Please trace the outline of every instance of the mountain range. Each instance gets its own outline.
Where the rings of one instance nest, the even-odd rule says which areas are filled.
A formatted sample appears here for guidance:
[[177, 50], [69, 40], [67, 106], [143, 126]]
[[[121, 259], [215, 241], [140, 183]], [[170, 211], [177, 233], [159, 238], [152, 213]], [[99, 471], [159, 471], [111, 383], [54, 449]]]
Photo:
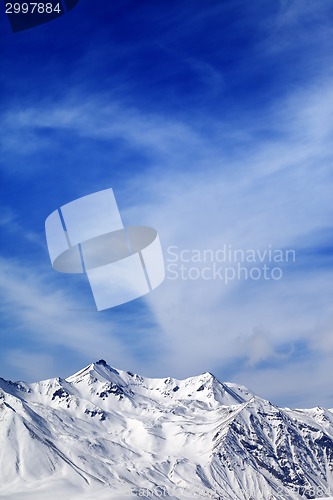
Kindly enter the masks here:
[[209, 372], [180, 381], [173, 378], [153, 379], [111, 367], [102, 359], [65, 379], [55, 378], [35, 383], [11, 382], [0, 378], [0, 498], [11, 500], [31, 499], [94, 500], [141, 498], [251, 500], [295, 499], [328, 497], [333, 494], [333, 410], [320, 408], [306, 409], [280, 408], [236, 383], [221, 383]]

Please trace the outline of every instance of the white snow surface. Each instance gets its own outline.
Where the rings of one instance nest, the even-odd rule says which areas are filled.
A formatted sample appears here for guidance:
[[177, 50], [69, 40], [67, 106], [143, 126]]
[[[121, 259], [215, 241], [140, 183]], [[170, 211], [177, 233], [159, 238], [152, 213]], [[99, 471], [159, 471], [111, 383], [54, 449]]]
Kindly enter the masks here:
[[219, 382], [210, 372], [183, 380], [147, 378], [111, 367], [102, 359], [66, 379], [57, 378], [30, 384], [0, 380], [0, 498], [11, 500], [65, 499], [99, 500], [141, 498], [251, 500], [263, 500], [329, 497], [333, 492], [333, 411], [320, 408], [304, 410], [281, 409], [237, 384]]

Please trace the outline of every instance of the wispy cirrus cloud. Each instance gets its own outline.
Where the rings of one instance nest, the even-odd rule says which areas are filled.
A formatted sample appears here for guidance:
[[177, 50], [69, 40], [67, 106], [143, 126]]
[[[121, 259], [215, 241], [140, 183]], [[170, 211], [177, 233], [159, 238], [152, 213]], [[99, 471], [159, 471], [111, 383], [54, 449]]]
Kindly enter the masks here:
[[[45, 378], [47, 361], [51, 355], [54, 361], [49, 367], [54, 377], [62, 370], [66, 371], [66, 363], [71, 352], [76, 354], [76, 367], [80, 369], [80, 363], [90, 362], [103, 356], [114, 360], [123, 367], [135, 365], [133, 355], [125, 344], [127, 340], [125, 332], [119, 331], [119, 324], [111, 317], [102, 317], [96, 312], [92, 297], [81, 294], [84, 288], [83, 277], [79, 287], [61, 287], [50, 282], [50, 277], [42, 266], [29, 266], [15, 260], [0, 258], [0, 277], [1, 311], [3, 320], [2, 337], [4, 343], [2, 351], [4, 372], [11, 374], [14, 367], [17, 378], [25, 378], [30, 369], [31, 377]], [[25, 363], [19, 366], [24, 358]], [[23, 351], [22, 345], [27, 346]]]
[[[123, 216], [125, 221], [158, 227], [166, 253], [169, 245], [184, 249], [219, 249], [227, 244], [239, 249], [292, 248], [296, 253], [296, 262], [284, 267], [284, 278], [277, 282], [236, 280], [226, 285], [220, 280], [168, 280], [145, 300], [159, 326], [157, 350], [148, 363], [127, 358], [120, 346], [112, 347], [102, 324], [99, 338], [123, 365], [134, 364], [147, 374], [184, 376], [209, 369], [224, 378], [232, 378], [246, 384], [248, 378], [254, 381], [256, 393], [267, 387], [260, 384], [260, 377], [267, 369], [261, 365], [270, 361], [283, 366], [286, 373], [294, 373], [296, 347], [303, 342], [308, 346], [307, 356], [318, 362], [312, 339], [315, 334], [325, 340], [323, 333], [329, 321], [331, 268], [321, 268], [319, 255], [305, 255], [305, 250], [311, 246], [321, 248], [331, 225], [331, 175], [328, 161], [331, 156], [330, 136], [332, 129], [328, 117], [331, 90], [323, 81], [320, 88], [295, 93], [270, 111], [268, 123], [263, 117], [255, 123], [242, 122], [240, 131], [236, 129], [236, 124], [211, 121], [203, 132], [195, 121], [191, 125], [170, 120], [165, 123], [159, 116], [143, 115], [137, 110], [122, 110], [119, 104], [103, 108], [95, 103], [82, 105], [65, 101], [56, 108], [49, 107], [47, 112], [40, 108], [25, 110], [11, 123], [19, 128], [67, 130], [79, 136], [107, 141], [122, 138], [132, 147], [139, 147], [156, 161], [156, 166], [147, 168], [144, 178], [133, 170], [121, 187], [119, 199], [124, 201]], [[67, 340], [62, 340], [68, 348], [77, 349], [83, 319], [79, 316], [55, 320], [57, 310], [62, 310], [67, 299], [57, 300], [53, 311], [54, 298], [40, 291], [31, 312], [20, 317], [32, 332], [39, 325], [38, 330], [62, 331]], [[272, 395], [282, 402], [284, 388], [280, 383], [277, 368], [270, 371]], [[230, 138], [238, 142], [240, 149], [232, 152], [227, 148]], [[90, 341], [81, 348], [84, 356], [94, 351]], [[188, 161], [192, 168], [178, 170], [182, 161]], [[83, 332], [96, 328], [94, 320], [90, 328], [85, 322]], [[109, 186], [112, 179], [105, 171], [104, 182]], [[262, 134], [265, 126], [271, 131], [267, 138]], [[101, 109], [93, 118], [93, 109]]]
[[[309, 2], [302, 6], [282, 1], [266, 10], [252, 3], [214, 3], [203, 11], [196, 8], [188, 16], [188, 5], [178, 5], [159, 26], [161, 36], [153, 25], [150, 39], [108, 45], [110, 26], [103, 28], [98, 44], [72, 63], [71, 76], [72, 88], [50, 82], [28, 100], [18, 94], [2, 106], [3, 141], [2, 172], [12, 183], [18, 206], [13, 219], [4, 214], [5, 227], [37, 228], [42, 235], [44, 218], [56, 207], [77, 197], [107, 187], [114, 187], [125, 223], [157, 227], [167, 256], [169, 245], [190, 252], [194, 249], [218, 251], [224, 244], [241, 249], [290, 248], [296, 251], [296, 262], [282, 264], [282, 280], [234, 280], [226, 285], [221, 279], [169, 279], [145, 299], [147, 307], [141, 317], [134, 309], [98, 316], [76, 311], [87, 298], [78, 284], [70, 287], [50, 270], [48, 274], [40, 255], [31, 252], [29, 264], [5, 259], [1, 264], [4, 315], [12, 327], [3, 333], [7, 341], [13, 330], [22, 335], [25, 327], [31, 348], [41, 342], [41, 356], [59, 347], [88, 361], [102, 350], [113, 355], [108, 361], [150, 375], [185, 376], [207, 370], [242, 383], [281, 404], [288, 398], [314, 404], [318, 395], [329, 406], [328, 376], [331, 357], [331, 301], [332, 173], [332, 128], [331, 50], [332, 29], [328, 22], [329, 2]], [[98, 77], [105, 75], [105, 61], [113, 65], [106, 79]], [[17, 346], [7, 345], [9, 355], [21, 352]], [[54, 371], [62, 366], [54, 353]], [[134, 351], [131, 342], [136, 334], [139, 343]], [[26, 363], [39, 362], [32, 355]], [[311, 390], [302, 389], [302, 379]], [[309, 38], [309, 22], [314, 29]], [[145, 8], [139, 8], [143, 20]], [[46, 369], [42, 361], [40, 374]]]

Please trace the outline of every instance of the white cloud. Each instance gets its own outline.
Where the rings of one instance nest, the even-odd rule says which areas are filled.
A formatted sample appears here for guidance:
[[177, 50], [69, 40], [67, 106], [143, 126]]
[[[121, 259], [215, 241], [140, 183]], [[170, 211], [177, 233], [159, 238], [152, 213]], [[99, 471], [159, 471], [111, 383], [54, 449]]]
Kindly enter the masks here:
[[[8, 329], [3, 328], [2, 337], [10, 339], [8, 346], [9, 351], [7, 357], [12, 365], [13, 334], [24, 338], [24, 345], [38, 343], [41, 353], [27, 354], [26, 360], [30, 364], [22, 367], [23, 372], [31, 371], [31, 377], [35, 372], [34, 361], [36, 356], [40, 355], [43, 359], [55, 347], [61, 347], [74, 351], [89, 362], [104, 356], [109, 358], [115, 365], [128, 366], [135, 365], [131, 354], [117, 335], [117, 326], [110, 317], [106, 320], [100, 316], [94, 309], [93, 299], [91, 297], [91, 310], [77, 288], [77, 298], [72, 296], [69, 289], [63, 290], [51, 284], [49, 275], [42, 272], [40, 267], [32, 268], [23, 268], [21, 263], [6, 259], [0, 259], [0, 274], [1, 310], [3, 319], [10, 322]], [[42, 367], [38, 367], [38, 373], [42, 373]], [[2, 351], [6, 351], [5, 343]], [[63, 365], [57, 362], [58, 367]], [[43, 363], [44, 369], [47, 364]]]
[[[177, 172], [173, 169], [145, 178], [143, 183], [139, 176], [133, 182], [138, 201], [127, 212], [123, 212], [124, 220], [146, 223], [158, 228], [165, 249], [171, 244], [183, 249], [219, 249], [225, 244], [244, 249], [262, 249], [266, 247], [296, 249], [296, 262], [283, 268], [284, 276], [280, 282], [234, 282], [226, 286], [220, 281], [188, 280], [166, 281], [161, 288], [147, 297], [150, 306], [163, 329], [166, 349], [161, 353], [155, 368], [158, 373], [168, 370], [177, 376], [183, 376], [209, 369], [222, 374], [239, 360], [253, 367], [245, 372], [240, 370], [241, 383], [251, 385], [252, 379], [256, 393], [268, 389], [265, 379], [266, 370], [252, 368], [260, 361], [282, 361], [285, 380], [289, 375], [294, 382], [292, 389], [297, 401], [297, 383], [301, 383], [302, 373], [307, 378], [310, 363], [295, 363], [298, 342], [307, 344], [314, 364], [319, 362], [312, 345], [312, 338], [322, 335], [323, 324], [328, 320], [331, 309], [331, 292], [332, 268], [323, 265], [319, 254], [305, 260], [299, 249], [322, 246], [317, 234], [332, 226], [332, 177], [330, 171], [332, 152], [331, 144], [332, 124], [325, 118], [326, 126], [321, 126], [321, 118], [331, 106], [331, 88], [324, 84], [314, 92], [313, 88], [287, 99], [270, 117], [281, 138], [275, 141], [259, 141], [258, 147], [227, 159], [222, 147], [218, 153], [214, 139], [212, 147], [206, 142], [191, 170]], [[314, 403], [316, 388], [329, 379], [329, 372], [317, 369], [313, 371], [312, 393], [300, 393], [300, 397]], [[270, 393], [282, 402], [285, 390], [278, 368], [270, 371]], [[255, 142], [258, 128], [254, 125], [250, 134]], [[258, 329], [267, 332], [265, 336], [252, 333]], [[285, 347], [290, 355], [282, 356], [279, 351]], [[177, 153], [172, 163], [177, 164]], [[235, 378], [239, 374], [233, 368]]]
[[[288, 390], [295, 398], [303, 377], [310, 382], [311, 392], [301, 394], [314, 402], [317, 388], [329, 378], [329, 361], [319, 370], [314, 335], [329, 343], [330, 335], [322, 333], [330, 315], [332, 270], [320, 266], [319, 257], [303, 262], [297, 251], [298, 247], [321, 246], [317, 233], [332, 226], [332, 209], [331, 140], [333, 129], [330, 119], [333, 103], [331, 86], [324, 80], [295, 93], [253, 120], [246, 116], [241, 123], [202, 119], [184, 122], [146, 114], [114, 104], [103, 106], [97, 98], [81, 106], [78, 99], [60, 102], [55, 106], [35, 108], [7, 115], [7, 125], [28, 131], [41, 127], [67, 129], [83, 137], [124, 140], [132, 147], [138, 147], [156, 162], [156, 167], [142, 175], [133, 171], [122, 190], [115, 193], [121, 205], [124, 223], [150, 225], [158, 229], [163, 246], [173, 245], [187, 249], [218, 249], [226, 243], [240, 249], [296, 248], [296, 263], [283, 268], [284, 276], [280, 281], [235, 281], [227, 285], [218, 280], [169, 280], [147, 297], [147, 303], [160, 327], [159, 350], [154, 359], [144, 363], [130, 357], [125, 347], [111, 336], [115, 325], [65, 312], [66, 308], [81, 308], [72, 298], [47, 286], [33, 272], [22, 275], [18, 265], [3, 262], [1, 268], [6, 305], [37, 337], [47, 335], [49, 342], [60, 343], [91, 356], [102, 346], [120, 366], [132, 369], [134, 364], [143, 374], [183, 376], [208, 370], [223, 374], [223, 369], [241, 361], [246, 365], [234, 375], [256, 390], [282, 399], [288, 377], [293, 381]], [[307, 343], [316, 366], [311, 379], [308, 373], [311, 363], [284, 360], [283, 378], [278, 369], [254, 369], [261, 361], [278, 360], [280, 347], [297, 345], [298, 341]], [[240, 145], [236, 152], [227, 153], [231, 140]], [[105, 187], [111, 187], [112, 175], [105, 174]], [[269, 129], [269, 138], [263, 140], [261, 132]]]
[[0, 206], [0, 227], [5, 230], [10, 234], [16, 234], [28, 241], [38, 245], [44, 247], [44, 245], [37, 233], [22, 226], [18, 221], [18, 217], [15, 211], [11, 207], [7, 206]]
[[309, 408], [317, 406], [332, 408], [333, 392], [330, 381], [332, 362], [332, 356], [323, 355], [321, 356], [312, 356], [308, 358], [300, 356], [293, 359], [291, 358], [289, 363], [279, 366], [265, 367], [259, 371], [240, 366], [238, 374], [238, 379], [239, 383], [245, 382], [248, 387], [260, 388], [259, 394], [274, 403], [294, 408]]
[[[125, 108], [117, 103], [107, 103], [109, 99], [100, 97], [85, 99], [84, 105], [77, 98], [55, 103], [23, 109], [12, 109], [2, 116], [5, 137], [14, 135], [10, 132], [14, 129], [16, 140], [8, 140], [4, 141], [7, 150], [19, 150], [25, 154], [34, 151], [34, 144], [39, 148], [53, 148], [49, 138], [41, 137], [37, 134], [39, 129], [69, 130], [71, 134], [83, 137], [95, 138], [107, 140], [114, 139], [122, 140], [134, 147], [146, 148], [152, 154], [164, 155], [169, 159], [171, 151], [176, 152], [181, 155], [189, 152], [194, 143], [198, 148], [202, 140], [200, 136], [190, 127], [180, 121], [176, 122], [166, 117], [158, 117], [154, 115], [143, 114], [136, 109]], [[27, 140], [30, 135], [37, 136], [32, 140]]]
[[19, 373], [22, 379], [37, 381], [43, 379], [47, 373], [56, 373], [56, 369], [53, 356], [49, 354], [41, 354], [27, 351], [20, 349], [10, 349], [6, 354], [8, 364], [14, 369], [16, 373]]

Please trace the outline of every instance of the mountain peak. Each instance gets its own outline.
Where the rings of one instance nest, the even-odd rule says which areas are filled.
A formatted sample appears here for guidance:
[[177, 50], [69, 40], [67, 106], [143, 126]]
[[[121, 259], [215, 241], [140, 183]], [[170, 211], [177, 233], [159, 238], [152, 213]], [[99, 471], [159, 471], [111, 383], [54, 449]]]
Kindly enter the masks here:
[[[100, 359], [66, 379], [58, 378], [42, 381], [35, 384], [17, 384], [0, 380], [1, 393], [0, 400], [1, 427], [0, 474], [1, 492], [14, 491], [14, 496], [7, 495], [8, 499], [18, 498], [28, 485], [36, 499], [42, 498], [35, 491], [42, 489], [40, 477], [52, 492], [55, 478], [65, 477], [78, 492], [86, 490], [88, 499], [109, 498], [111, 489], [121, 498], [133, 494], [133, 476], [138, 491], [160, 484], [177, 497], [221, 497], [227, 500], [240, 499], [250, 496], [260, 499], [295, 498], [295, 487], [305, 493], [315, 486], [325, 490], [333, 481], [333, 413], [329, 410], [288, 410], [278, 408], [242, 386], [232, 383], [222, 383], [209, 372], [182, 380], [171, 378], [149, 378], [110, 367], [104, 359]], [[97, 494], [98, 488], [104, 488], [102, 497]]]
[[95, 363], [98, 365], [101, 365], [106, 367], [107, 366], [108, 366], [105, 360], [103, 359], [101, 359]]

